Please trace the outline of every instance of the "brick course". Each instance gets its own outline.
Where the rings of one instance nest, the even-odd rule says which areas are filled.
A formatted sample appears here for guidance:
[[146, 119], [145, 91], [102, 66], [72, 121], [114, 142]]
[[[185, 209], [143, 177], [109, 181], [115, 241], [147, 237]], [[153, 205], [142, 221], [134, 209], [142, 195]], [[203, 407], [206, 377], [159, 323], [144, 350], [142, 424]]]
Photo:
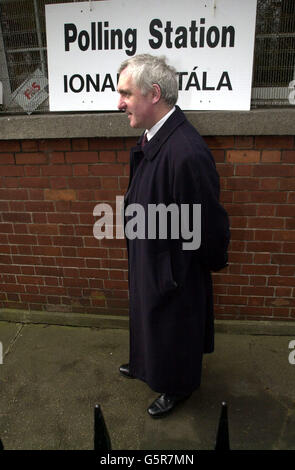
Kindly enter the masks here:
[[[102, 202], [115, 206], [116, 196], [123, 196], [128, 183], [129, 167], [129, 149], [137, 140], [133, 138], [84, 138], [80, 139], [64, 139], [0, 141], [0, 307], [69, 312], [126, 315], [128, 311], [128, 291], [127, 256], [125, 239], [98, 240], [93, 237], [93, 227], [97, 217], [93, 215], [94, 206]], [[220, 175], [221, 199], [230, 216], [232, 237], [230, 248], [229, 266], [221, 272], [213, 274], [216, 319], [233, 319], [290, 320], [295, 319], [295, 145], [294, 136], [211, 136], [205, 138], [212, 151]]]

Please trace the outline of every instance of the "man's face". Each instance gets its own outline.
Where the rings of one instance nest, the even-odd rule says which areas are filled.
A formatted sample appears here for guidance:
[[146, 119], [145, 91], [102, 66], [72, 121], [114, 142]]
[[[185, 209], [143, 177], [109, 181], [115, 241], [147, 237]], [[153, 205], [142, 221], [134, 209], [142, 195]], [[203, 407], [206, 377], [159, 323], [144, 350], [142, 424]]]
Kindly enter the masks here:
[[120, 75], [117, 89], [120, 95], [118, 105], [118, 109], [126, 112], [131, 126], [133, 128], [143, 128], [150, 129], [153, 125], [153, 103], [152, 105], [153, 95], [152, 91], [143, 96], [139, 88], [135, 85], [131, 75], [127, 68], [122, 71]]

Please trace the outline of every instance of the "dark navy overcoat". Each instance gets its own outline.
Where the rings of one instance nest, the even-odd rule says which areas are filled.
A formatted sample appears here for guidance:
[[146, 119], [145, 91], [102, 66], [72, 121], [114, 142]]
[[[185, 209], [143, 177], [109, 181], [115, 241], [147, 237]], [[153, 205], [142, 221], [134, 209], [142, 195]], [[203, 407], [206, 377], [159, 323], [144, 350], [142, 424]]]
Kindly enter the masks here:
[[[169, 229], [167, 238], [147, 238], [147, 229], [144, 238], [140, 227], [134, 226], [140, 235], [135, 238], [126, 234], [128, 255], [130, 306], [130, 371], [135, 377], [144, 381], [155, 391], [161, 393], [189, 393], [200, 385], [203, 353], [213, 352], [214, 346], [214, 328], [212, 286], [210, 263], [227, 242], [229, 238], [229, 230], [227, 214], [219, 202], [219, 178], [212, 155], [202, 138], [177, 105], [175, 111], [151, 140], [141, 150], [140, 141], [131, 151], [129, 185], [125, 197], [125, 209], [132, 204], [138, 204], [145, 209], [145, 221], [148, 222], [148, 204], [176, 204], [180, 207], [184, 204], [201, 204], [201, 244], [198, 249], [184, 250], [181, 235], [178, 239], [169, 236]], [[134, 211], [133, 215], [125, 216], [125, 230], [127, 222], [134, 221], [138, 212]]]

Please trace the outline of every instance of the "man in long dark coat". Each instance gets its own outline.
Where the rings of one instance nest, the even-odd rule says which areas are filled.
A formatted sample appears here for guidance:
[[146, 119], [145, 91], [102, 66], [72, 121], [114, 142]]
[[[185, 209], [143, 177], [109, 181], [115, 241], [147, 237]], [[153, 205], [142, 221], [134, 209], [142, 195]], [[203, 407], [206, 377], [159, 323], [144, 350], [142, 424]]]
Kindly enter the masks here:
[[[211, 271], [223, 268], [227, 262], [227, 249], [229, 241], [229, 227], [227, 214], [219, 202], [219, 178], [213, 158], [207, 146], [197, 131], [188, 121], [176, 103], [178, 95], [178, 83], [175, 69], [167, 65], [164, 58], [141, 54], [126, 61], [120, 66], [118, 87], [119, 99], [118, 108], [127, 114], [131, 127], [146, 129], [135, 147], [131, 149], [129, 186], [125, 196], [125, 230], [128, 253], [130, 305], [130, 362], [121, 366], [120, 371], [125, 377], [141, 379], [160, 395], [147, 410], [152, 417], [163, 417], [200, 386], [203, 353], [213, 352], [214, 346], [214, 327]], [[175, 214], [175, 208], [179, 209], [178, 237], [174, 227], [168, 226], [167, 233], [161, 234], [160, 226], [164, 216], [171, 221]], [[160, 206], [168, 209], [151, 222], [148, 209]], [[189, 208], [189, 218], [180, 217], [183, 208]], [[173, 216], [168, 217], [169, 207], [174, 209]], [[201, 207], [201, 216], [195, 211], [196, 207]], [[196, 229], [200, 234], [200, 242], [196, 238]], [[187, 234], [191, 235], [192, 239], [189, 245]]]

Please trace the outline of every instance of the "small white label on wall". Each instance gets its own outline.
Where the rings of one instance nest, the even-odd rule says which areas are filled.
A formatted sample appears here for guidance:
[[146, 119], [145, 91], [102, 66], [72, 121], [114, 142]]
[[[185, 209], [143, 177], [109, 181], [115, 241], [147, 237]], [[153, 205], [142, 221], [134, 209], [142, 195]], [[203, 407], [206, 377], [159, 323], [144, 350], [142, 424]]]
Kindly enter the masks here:
[[14, 93], [14, 100], [29, 114], [38, 108], [41, 103], [45, 101], [48, 97], [48, 92], [44, 89], [48, 85], [48, 81], [40, 69], [37, 69], [32, 75], [32, 76], [25, 80], [20, 86]]

